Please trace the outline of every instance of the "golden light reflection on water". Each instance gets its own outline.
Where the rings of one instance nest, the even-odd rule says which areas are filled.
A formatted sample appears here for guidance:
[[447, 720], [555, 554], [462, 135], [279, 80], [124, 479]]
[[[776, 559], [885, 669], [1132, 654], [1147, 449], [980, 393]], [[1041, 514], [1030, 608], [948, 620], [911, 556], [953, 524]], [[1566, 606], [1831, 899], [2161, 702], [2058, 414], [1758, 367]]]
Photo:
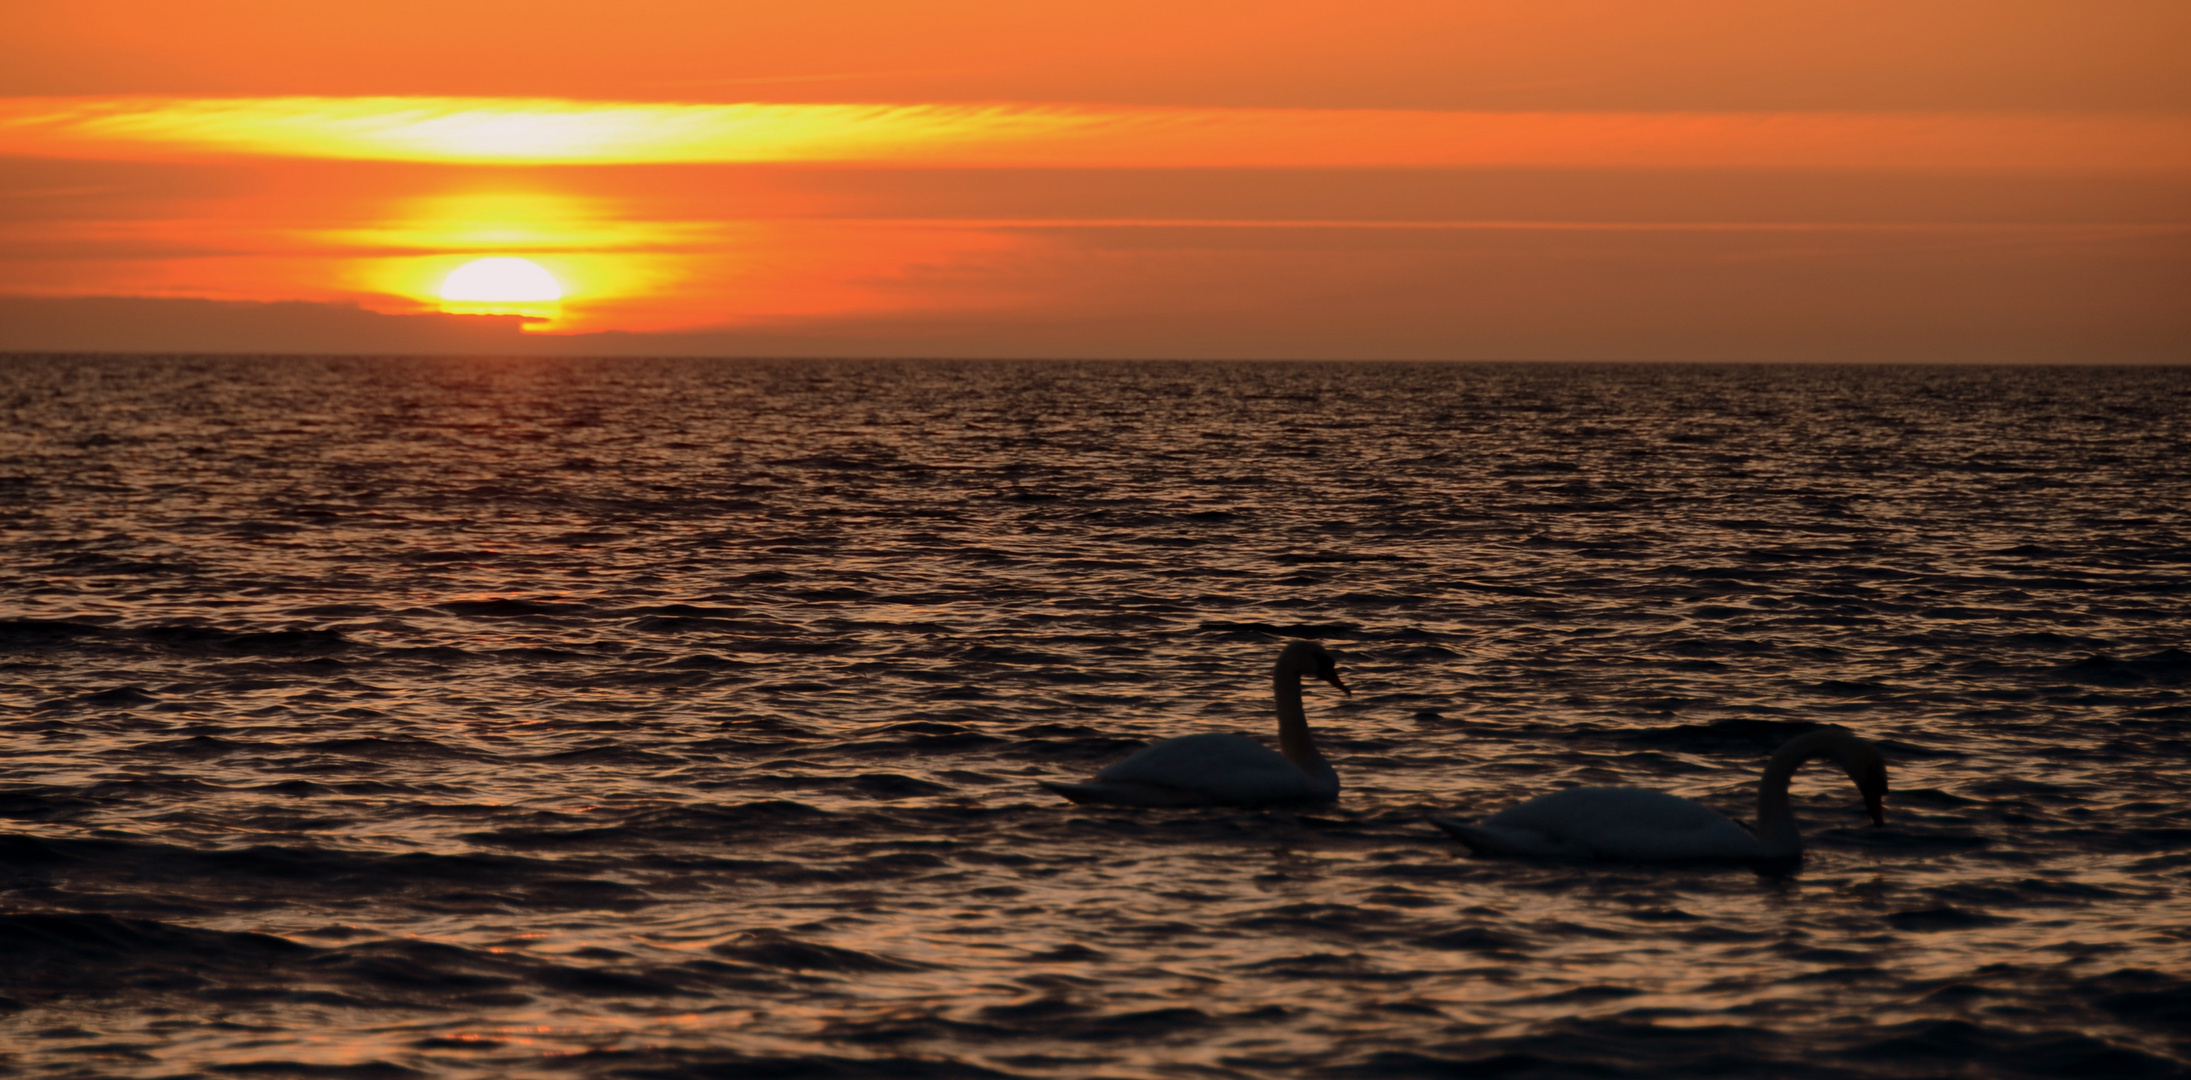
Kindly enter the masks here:
[[[1434, 1052], [1457, 1060], [1637, 1042], [1620, 1072], [1663, 1076], [1726, 1060], [1757, 1076], [1833, 1054], [1897, 1055], [1870, 1076], [1935, 1066], [1905, 1022], [2016, 1048], [2104, 1031], [2105, 971], [2139, 965], [2169, 994], [2185, 971], [2175, 681], [2107, 688], [2067, 683], [2078, 646], [2033, 640], [2068, 617], [2151, 650], [2172, 595], [2166, 563], [2091, 564], [2056, 555], [2174, 481], [2166, 423], [2184, 390], [2166, 373], [1237, 365], [602, 365], [433, 359], [403, 363], [188, 365], [24, 399], [20, 454], [65, 508], [5, 552], [17, 577], [55, 582], [30, 611], [134, 615], [91, 624], [25, 676], [78, 738], [40, 740], [7, 764], [18, 803], [71, 815], [9, 826], [66, 846], [39, 904], [82, 906], [84, 940], [118, 931], [105, 915], [295, 941], [203, 992], [54, 1016], [192, 1071], [281, 1059], [442, 1069], [452, 1042], [483, 1033], [525, 1054], [690, 1066], [687, 1054], [880, 1055], [1007, 1069], [1014, 1054], [1070, 1064], [1017, 1075], [1082, 1076], [1240, 1075], [1247, 1054], [1350, 1067], [1368, 1054]], [[1763, 756], [1758, 715], [1843, 717], [1894, 743], [1895, 816], [1875, 831], [1831, 770], [1801, 772], [1797, 802], [1815, 849], [1798, 875], [1468, 859], [1421, 822], [1425, 812], [1478, 812], [1573, 782], [1647, 783], [1744, 815]], [[1082, 810], [1046, 797], [1033, 778], [1079, 774], [1135, 741], [1206, 727], [1267, 733], [1266, 642], [1210, 614], [1288, 619], [1329, 612], [1359, 696], [1315, 711], [1349, 786], [1320, 812]], [[53, 574], [81, 521], [108, 521], [122, 569]], [[2075, 439], [2105, 446], [2044, 497], [2009, 498]], [[151, 962], [224, 968], [235, 940], [196, 946], [178, 929]], [[1176, 545], [1204, 541], [1200, 599], [1174, 604]], [[295, 612], [322, 602], [325, 653], [299, 663]], [[1948, 590], [2000, 614], [1984, 626], [1934, 613]], [[1333, 534], [1331, 508], [1422, 524]], [[1706, 501], [1731, 524], [1655, 531]], [[128, 711], [79, 691], [126, 684], [150, 688]], [[554, 1064], [500, 1058], [472, 1075], [522, 1075]], [[1862, 621], [1789, 601], [1861, 599]], [[202, 565], [195, 591], [165, 594], [185, 556]], [[1997, 463], [1939, 484], [1932, 461]], [[1846, 685], [1894, 687], [1847, 710]], [[335, 992], [391, 1003], [328, 1011]], [[1387, 501], [1349, 504], [1369, 474]]]

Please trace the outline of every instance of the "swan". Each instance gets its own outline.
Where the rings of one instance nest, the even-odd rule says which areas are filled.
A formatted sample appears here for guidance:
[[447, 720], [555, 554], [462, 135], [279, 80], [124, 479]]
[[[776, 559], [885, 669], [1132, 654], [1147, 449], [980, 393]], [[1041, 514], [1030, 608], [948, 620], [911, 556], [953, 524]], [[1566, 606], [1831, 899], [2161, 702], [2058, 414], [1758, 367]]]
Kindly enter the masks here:
[[1874, 825], [1884, 825], [1883, 800], [1887, 790], [1886, 763], [1876, 748], [1844, 728], [1826, 727], [1797, 736], [1780, 747], [1767, 762], [1758, 786], [1756, 831], [1752, 831], [1704, 805], [1658, 791], [1627, 787], [1578, 787], [1543, 795], [1500, 811], [1475, 825], [1436, 816], [1430, 822], [1462, 840], [1475, 854], [1548, 858], [1586, 858], [1628, 861], [1739, 860], [1793, 860], [1802, 857], [1803, 841], [1789, 804], [1789, 783], [1797, 768], [1815, 757], [1838, 762], [1858, 787]]
[[1312, 675], [1351, 695], [1337, 674], [1333, 658], [1317, 643], [1299, 641], [1288, 644], [1280, 653], [1272, 673], [1273, 697], [1278, 719], [1280, 753], [1237, 733], [1210, 733], [1176, 737], [1150, 745], [1081, 783], [1039, 781], [1043, 786], [1077, 803], [1107, 803], [1137, 806], [1253, 806], [1284, 803], [1327, 802], [1336, 799], [1340, 785], [1336, 772], [1314, 746], [1303, 710], [1300, 683], [1303, 675]]

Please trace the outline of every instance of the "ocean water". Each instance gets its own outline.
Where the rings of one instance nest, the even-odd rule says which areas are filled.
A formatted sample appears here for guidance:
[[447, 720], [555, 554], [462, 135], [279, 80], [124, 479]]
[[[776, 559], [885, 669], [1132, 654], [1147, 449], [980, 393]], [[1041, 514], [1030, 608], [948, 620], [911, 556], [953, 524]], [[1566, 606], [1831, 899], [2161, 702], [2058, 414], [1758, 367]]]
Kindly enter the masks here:
[[[0, 362], [0, 1071], [26, 1076], [681, 1077], [2184, 1076], [2191, 1055], [2191, 368], [2121, 369], [25, 357]], [[1428, 825], [1582, 782], [1658, 786], [1746, 817], [1760, 764], [1777, 743], [1817, 722], [1846, 725], [1882, 747], [1892, 775], [1885, 828], [1871, 827], [1848, 780], [1816, 765], [1795, 784], [1810, 853], [1794, 871], [1477, 860]], [[1068, 805], [1034, 781], [1082, 777], [1155, 738], [1214, 729], [1272, 737], [1268, 665], [1291, 638], [1323, 641], [1356, 693], [1308, 689], [1309, 717], [1346, 786], [1336, 805], [1298, 810], [1136, 810]]]

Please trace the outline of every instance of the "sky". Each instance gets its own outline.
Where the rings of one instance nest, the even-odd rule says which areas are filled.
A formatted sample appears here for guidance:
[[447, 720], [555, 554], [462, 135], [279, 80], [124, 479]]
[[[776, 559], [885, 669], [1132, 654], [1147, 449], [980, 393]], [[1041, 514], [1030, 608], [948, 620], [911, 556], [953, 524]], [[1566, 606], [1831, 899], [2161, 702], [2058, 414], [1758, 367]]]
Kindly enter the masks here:
[[[254, 0], [0, 0], [0, 349], [761, 355], [1555, 360], [2184, 362], [2191, 347], [2191, 6], [2176, 0], [1986, 0], [1391, 2], [689, 2], [685, 0], [279, 3]], [[545, 269], [560, 299], [445, 299], [448, 276], [477, 259], [516, 257]]]

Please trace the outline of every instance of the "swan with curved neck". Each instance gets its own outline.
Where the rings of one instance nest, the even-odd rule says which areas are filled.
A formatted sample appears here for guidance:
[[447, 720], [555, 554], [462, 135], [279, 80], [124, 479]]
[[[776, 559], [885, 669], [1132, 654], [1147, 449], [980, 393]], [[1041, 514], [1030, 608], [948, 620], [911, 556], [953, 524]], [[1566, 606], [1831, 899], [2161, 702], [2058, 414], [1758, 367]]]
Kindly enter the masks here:
[[1888, 786], [1884, 760], [1874, 746], [1842, 728], [1832, 727], [1807, 732], [1787, 742], [1769, 758], [1758, 786], [1755, 833], [1702, 804], [1654, 790], [1624, 787], [1578, 787], [1540, 796], [1499, 812], [1475, 824], [1434, 816], [1431, 823], [1462, 840], [1475, 854], [1547, 858], [1584, 858], [1630, 861], [1741, 860], [1792, 860], [1802, 857], [1803, 841], [1789, 803], [1789, 783], [1800, 765], [1821, 757], [1838, 763], [1857, 786], [1875, 826], [1884, 824], [1883, 801]]
[[1238, 734], [1210, 733], [1168, 739], [1148, 746], [1081, 783], [1039, 782], [1074, 802], [1148, 806], [1245, 806], [1334, 801], [1340, 788], [1337, 774], [1315, 746], [1303, 708], [1301, 686], [1303, 676], [1315, 677], [1351, 694], [1338, 676], [1332, 656], [1314, 642], [1294, 642], [1283, 648], [1272, 671], [1272, 691], [1278, 722], [1279, 752]]

